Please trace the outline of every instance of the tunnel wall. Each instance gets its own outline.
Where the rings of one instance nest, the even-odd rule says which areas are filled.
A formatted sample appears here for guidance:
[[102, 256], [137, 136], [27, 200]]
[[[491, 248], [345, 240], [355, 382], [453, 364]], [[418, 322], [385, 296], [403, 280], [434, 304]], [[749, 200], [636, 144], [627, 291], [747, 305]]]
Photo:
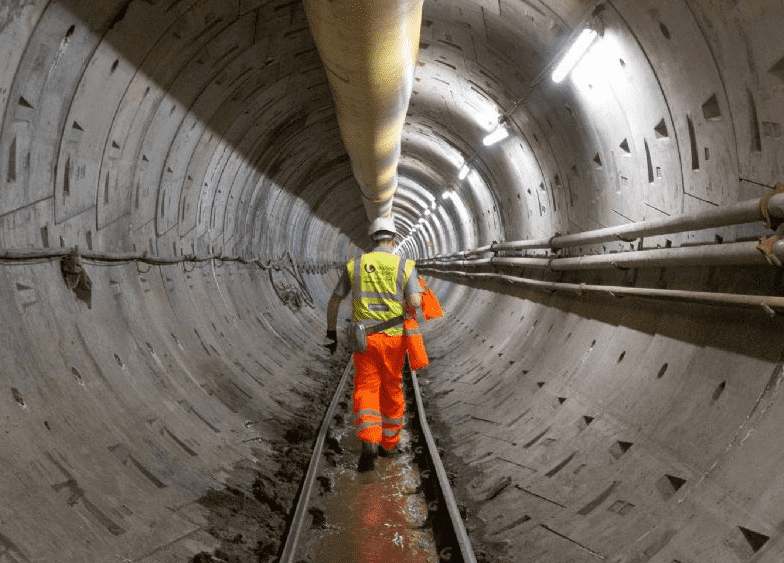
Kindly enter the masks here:
[[[284, 483], [265, 497], [252, 487], [297, 476], [281, 453], [289, 429], [311, 421], [314, 400], [332, 369], [324, 349], [311, 345], [324, 317], [313, 305], [327, 300], [322, 278], [334, 285], [336, 276], [326, 273], [324, 256], [352, 252], [351, 229], [339, 229], [326, 221], [339, 212], [362, 212], [323, 196], [324, 183], [314, 187], [301, 179], [315, 173], [334, 187], [351, 177], [339, 143], [324, 143], [318, 159], [299, 150], [303, 136], [336, 134], [325, 80], [299, 7], [273, 6], [263, 16], [252, 2], [7, 2], [2, 6], [0, 91], [4, 117], [0, 137], [2, 247], [43, 249], [67, 246], [107, 253], [147, 251], [151, 256], [243, 256], [260, 264], [216, 260], [157, 266], [141, 263], [83, 262], [91, 287], [78, 295], [67, 287], [59, 259], [2, 263], [3, 364], [5, 373], [0, 410], [3, 416], [0, 521], [0, 559], [10, 561], [187, 561], [200, 551], [212, 553], [238, 541], [208, 508], [244, 495], [265, 501], [256, 508], [263, 517], [244, 542], [275, 552], [297, 484]], [[303, 302], [285, 304], [279, 296], [295, 288]]]
[[[616, 561], [776, 561], [781, 555], [777, 526], [782, 517], [775, 492], [780, 458], [777, 406], [782, 373], [781, 322], [761, 315], [631, 301], [592, 301], [511, 290], [504, 286], [474, 284], [461, 318], [474, 318], [470, 324], [459, 320], [446, 332], [432, 325], [425, 333], [433, 363], [419, 374], [425, 379], [450, 442], [441, 444], [455, 467], [463, 468], [457, 481], [469, 511], [468, 526], [480, 528], [494, 558], [519, 552], [534, 561], [593, 561], [600, 558]], [[470, 358], [458, 353], [469, 342], [473, 344]]]
[[[324, 326], [323, 308], [337, 279], [337, 265], [366, 245], [364, 213], [334, 119], [329, 89], [299, 3], [207, 0], [18, 1], [0, 7], [0, 182], [0, 239], [4, 248], [78, 247], [104, 252], [145, 251], [158, 256], [239, 256], [261, 264], [217, 260], [166, 266], [85, 262], [92, 285], [89, 303], [67, 288], [58, 261], [3, 263], [3, 416], [0, 521], [0, 557], [15, 561], [182, 560], [227, 541], [210, 532], [211, 520], [198, 501], [211, 491], [250, 487], [249, 475], [269, 476], [280, 469], [279, 442], [309, 407], [326, 369], [338, 365], [318, 345]], [[452, 458], [475, 533], [499, 556], [543, 561], [692, 562], [778, 561], [780, 547], [778, 392], [781, 375], [780, 320], [734, 311], [565, 297], [431, 278], [448, 316], [425, 329], [433, 364], [426, 373]], [[507, 240], [544, 237], [713, 207], [765, 194], [781, 177], [782, 11], [776, 2], [608, 1], [603, 48], [592, 54], [611, 71], [607, 76], [577, 71], [565, 86], [552, 86], [544, 71], [595, 6], [587, 2], [426, 2], [419, 61], [400, 173], [417, 186], [395, 211], [415, 226], [432, 196], [441, 206], [405, 246], [416, 258]], [[756, 224], [645, 240], [646, 247], [759, 237], [766, 229]], [[509, 109], [516, 103], [508, 143], [484, 150], [481, 142], [496, 120], [485, 108]], [[641, 278], [690, 289], [711, 288], [710, 274], [647, 271]], [[757, 275], [728, 269], [723, 284], [738, 292], [759, 292]], [[292, 308], [280, 298], [298, 287], [297, 268], [311, 298]], [[455, 181], [462, 163], [455, 153], [474, 160], [468, 182]], [[628, 250], [628, 243], [618, 242], [578, 251]], [[780, 280], [766, 273], [765, 288], [780, 292]]]
[[277, 300], [266, 272], [232, 264], [197, 267], [187, 273], [179, 266], [87, 266], [92, 283], [90, 306], [76, 298], [63, 282], [57, 262], [3, 267], [4, 366], [6, 375], [2, 409], [4, 419], [2, 481], [3, 552], [14, 561], [102, 561], [121, 556], [133, 561], [185, 560], [199, 551], [211, 551], [222, 544], [220, 539], [208, 534], [209, 514], [199, 502], [210, 491], [234, 487], [249, 489], [252, 483], [238, 467], [272, 476], [279, 465], [269, 444], [309, 408], [311, 395], [323, 385], [323, 360], [316, 351], [307, 359], [291, 351], [306, 346], [309, 327], [319, 317], [307, 306], [295, 313]]
[[[781, 556], [777, 468], [781, 465], [777, 407], [782, 370], [781, 322], [761, 313], [616, 299], [592, 299], [511, 289], [509, 285], [461, 281], [445, 309], [454, 318], [425, 330], [434, 363], [420, 374], [427, 379], [448, 442], [441, 445], [453, 461], [471, 529], [486, 539], [489, 558], [557, 562], [609, 560], [618, 562], [777, 561]], [[524, 218], [503, 223], [506, 240], [547, 237], [707, 209], [764, 195], [780, 180], [776, 124], [782, 116], [780, 62], [784, 47], [766, 31], [784, 16], [771, 2], [742, 7], [703, 2], [609, 2], [604, 17], [604, 38], [562, 87], [542, 79], [512, 116], [512, 135], [508, 155], [506, 174], [489, 151], [485, 157], [502, 180], [493, 185], [498, 200], [509, 202], [522, 195]], [[775, 269], [644, 268], [633, 272], [602, 271], [561, 276], [508, 270], [501, 272], [565, 281], [781, 295], [781, 278]], [[771, 233], [760, 223], [580, 247], [566, 252], [576, 255], [752, 239]], [[464, 21], [486, 31], [486, 47], [502, 42], [524, 44], [483, 6], [483, 22], [463, 12]], [[482, 75], [494, 94], [518, 78], [508, 69]], [[452, 26], [434, 23], [430, 42], [459, 37], [457, 15]], [[432, 272], [436, 289], [458, 280]], [[501, 2], [496, 15], [503, 18], [506, 5]], [[492, 243], [492, 238], [479, 239], [475, 246]]]

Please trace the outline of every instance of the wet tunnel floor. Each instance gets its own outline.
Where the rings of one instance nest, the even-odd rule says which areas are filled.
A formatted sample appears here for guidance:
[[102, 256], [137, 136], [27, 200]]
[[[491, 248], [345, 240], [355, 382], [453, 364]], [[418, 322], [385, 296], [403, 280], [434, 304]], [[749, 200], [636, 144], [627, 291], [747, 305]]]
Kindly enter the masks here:
[[350, 413], [331, 429], [332, 443], [332, 455], [322, 459], [318, 478], [322, 485], [322, 494], [311, 502], [310, 512], [313, 519], [310, 541], [296, 560], [323, 563], [381, 563], [388, 562], [433, 563], [439, 560], [428, 516], [428, 503], [422, 491], [421, 476], [412, 451], [408, 422], [401, 435], [400, 453], [391, 459], [377, 458], [375, 471], [358, 473], [356, 468], [361, 446], [350, 425]]

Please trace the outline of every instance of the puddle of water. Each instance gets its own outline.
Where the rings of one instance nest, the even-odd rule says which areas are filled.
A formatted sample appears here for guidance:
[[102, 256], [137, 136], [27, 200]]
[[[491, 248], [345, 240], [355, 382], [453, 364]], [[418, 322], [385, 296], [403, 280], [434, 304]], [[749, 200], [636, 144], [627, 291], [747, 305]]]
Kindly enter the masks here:
[[337, 466], [328, 471], [334, 482], [333, 492], [324, 497], [327, 527], [320, 532], [315, 544], [315, 561], [322, 563], [436, 563], [438, 557], [431, 530], [424, 527], [427, 519], [428, 509], [425, 499], [418, 491], [420, 482], [419, 472], [410, 453], [405, 452], [410, 437], [404, 428], [399, 447], [403, 447], [404, 453], [392, 459], [378, 459], [375, 471], [362, 474], [356, 472], [355, 467], [360, 448], [359, 440], [354, 435], [346, 435], [341, 441], [346, 451], [346, 463], [353, 463], [350, 467]]

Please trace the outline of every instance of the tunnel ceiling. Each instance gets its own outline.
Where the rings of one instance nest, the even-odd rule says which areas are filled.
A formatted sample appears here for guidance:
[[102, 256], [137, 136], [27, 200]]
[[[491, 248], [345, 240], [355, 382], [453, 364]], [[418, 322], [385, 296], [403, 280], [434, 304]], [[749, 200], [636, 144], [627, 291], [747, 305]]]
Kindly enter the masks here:
[[[8, 185], [0, 205], [5, 214], [22, 207], [51, 215], [48, 237], [71, 245], [101, 238], [100, 246], [148, 248], [153, 254], [220, 252], [261, 258], [288, 244], [315, 261], [366, 244], [355, 179], [338, 133], [331, 93], [300, 2], [104, 1], [98, 7], [74, 0], [52, 4], [19, 2], [6, 7], [5, 36], [29, 38], [9, 45], [6, 72], [3, 174]], [[737, 22], [706, 35], [725, 14], [678, 2], [665, 10], [652, 3], [510, 1], [425, 3], [416, 78], [403, 136], [402, 187], [416, 185], [437, 198], [444, 219], [418, 234], [407, 231], [427, 212], [417, 205], [399, 209], [402, 235], [410, 252], [434, 254], [486, 242], [577, 231], [733, 200], [736, 182], [777, 129], [764, 118], [766, 102], [743, 83], [757, 83], [766, 91], [780, 87], [779, 61], [747, 42], [747, 57], [755, 63], [736, 78], [730, 73], [745, 61], [716, 41], [762, 35], [763, 8], [728, 13]], [[587, 24], [602, 29], [602, 37], [564, 86], [552, 84], [548, 74], [575, 35]], [[511, 138], [489, 148], [481, 142], [506, 115]], [[437, 228], [455, 234], [448, 240], [427, 240]], [[695, 74], [690, 90], [677, 89], [680, 79]], [[704, 137], [720, 132], [727, 141], [704, 143]], [[465, 181], [457, 178], [464, 163], [471, 169]], [[755, 195], [762, 191], [748, 183], [743, 194]], [[454, 205], [442, 200], [446, 191], [454, 191]], [[733, 178], [726, 165], [742, 167]], [[466, 215], [483, 220], [466, 226]], [[756, 181], [771, 183], [770, 173]]]
[[[7, 36], [29, 36], [29, 42], [11, 45], [7, 76], [5, 129], [3, 137], [5, 176], [10, 187], [1, 203], [4, 212], [31, 205], [53, 214], [48, 236], [69, 245], [84, 244], [87, 232], [98, 246], [149, 248], [152, 253], [228, 253], [262, 258], [281, 246], [294, 245], [315, 260], [350, 245], [365, 246], [365, 225], [357, 206], [357, 186], [339, 136], [329, 86], [299, 2], [103, 2], [98, 6], [72, 0], [55, 4], [23, 3], [7, 8]], [[504, 1], [491, 9], [470, 3], [426, 4], [414, 94], [406, 124], [401, 175], [406, 175], [406, 161], [430, 177], [414, 173], [410, 181], [439, 196], [465, 159], [479, 151], [481, 137], [530, 85], [569, 37], [570, 27], [584, 19], [591, 6], [577, 2], [547, 6]], [[481, 190], [495, 189], [503, 177], [478, 180]], [[412, 224], [422, 211], [416, 207], [399, 211]], [[57, 149], [44, 148], [40, 135], [56, 140]], [[486, 194], [468, 204], [484, 206], [490, 202]], [[485, 176], [495, 163], [487, 162]]]

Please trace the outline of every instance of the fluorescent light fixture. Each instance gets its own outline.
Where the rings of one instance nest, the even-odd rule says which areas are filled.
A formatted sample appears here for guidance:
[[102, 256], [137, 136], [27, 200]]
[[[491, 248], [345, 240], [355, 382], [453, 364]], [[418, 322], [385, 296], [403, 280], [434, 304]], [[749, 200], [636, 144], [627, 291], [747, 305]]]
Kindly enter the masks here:
[[587, 95], [602, 97], [611, 95], [607, 89], [620, 81], [626, 81], [626, 76], [619, 61], [622, 57], [622, 49], [612, 34], [605, 34], [601, 41], [597, 41], [581, 59], [571, 71], [570, 78], [573, 84]]
[[586, 27], [581, 33], [576, 40], [567, 51], [565, 55], [558, 64], [553, 72], [552, 77], [553, 82], [559, 83], [565, 78], [578, 62], [588, 49], [596, 37], [598, 32]]
[[434, 199], [431, 206], [431, 209], [435, 210], [437, 207], [437, 203], [435, 199]]
[[470, 171], [470, 168], [467, 161], [462, 167], [459, 172], [458, 176], [459, 180], [464, 180], [468, 175]]
[[490, 129], [498, 122], [499, 114], [499, 107], [491, 100], [477, 94], [473, 96], [467, 101], [463, 100], [472, 116], [476, 118], [478, 122], [483, 129]]
[[[499, 124], [497, 128], [483, 139], [483, 143], [485, 146], [489, 146], [501, 141], [507, 138], [509, 134], [508, 131], [504, 126]], [[466, 176], [468, 175], [468, 171], [466, 171]]]

